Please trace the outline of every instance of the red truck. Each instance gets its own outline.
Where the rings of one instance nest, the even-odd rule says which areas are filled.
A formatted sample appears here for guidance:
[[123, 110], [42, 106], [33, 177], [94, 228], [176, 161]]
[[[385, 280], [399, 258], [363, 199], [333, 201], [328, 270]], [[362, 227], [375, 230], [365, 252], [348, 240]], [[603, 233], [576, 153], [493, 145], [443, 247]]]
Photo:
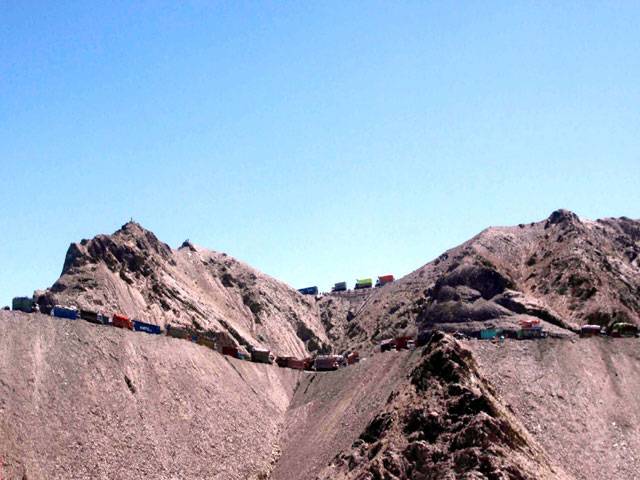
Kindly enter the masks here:
[[287, 367], [293, 369], [299, 370], [303, 370], [305, 367], [305, 360], [303, 359], [298, 359], [293, 357], [289, 357], [287, 360]]
[[126, 329], [133, 330], [133, 322], [127, 317], [123, 315], [119, 314], [114, 314], [112, 318], [112, 320], [113, 326]]
[[378, 288], [381, 287], [389, 283], [391, 283], [395, 280], [393, 275], [381, 275], [383, 276], [379, 276], [377, 280], [375, 285], [377, 289]]
[[350, 365], [354, 364], [359, 362], [359, 353], [354, 351], [355, 352], [351, 352], [346, 356], [347, 364]]

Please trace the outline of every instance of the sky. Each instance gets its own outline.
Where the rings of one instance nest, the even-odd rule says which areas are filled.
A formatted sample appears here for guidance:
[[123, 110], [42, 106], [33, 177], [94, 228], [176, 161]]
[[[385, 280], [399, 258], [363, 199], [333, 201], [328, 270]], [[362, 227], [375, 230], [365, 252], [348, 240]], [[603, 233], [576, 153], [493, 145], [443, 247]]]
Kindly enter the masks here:
[[59, 277], [68, 244], [102, 233], [112, 233], [132, 217], [174, 248], [184, 240], [234, 256], [297, 288], [316, 285], [325, 290], [336, 282], [386, 274], [405, 275], [491, 225], [508, 225], [541, 220], [558, 208], [567, 208], [587, 218], [640, 215], [640, 2], [409, 2], [243, 2], [239, 1], [33, 2], [0, 2], [0, 304], [49, 286]]

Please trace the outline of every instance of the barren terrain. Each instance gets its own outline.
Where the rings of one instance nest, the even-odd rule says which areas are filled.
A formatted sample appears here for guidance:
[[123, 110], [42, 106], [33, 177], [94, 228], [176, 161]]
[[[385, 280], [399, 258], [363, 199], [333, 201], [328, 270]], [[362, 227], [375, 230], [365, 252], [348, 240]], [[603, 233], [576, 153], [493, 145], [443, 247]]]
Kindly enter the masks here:
[[[330, 351], [360, 350], [362, 362], [334, 372], [303, 372], [229, 358], [188, 341], [20, 312], [0, 312], [0, 479], [240, 479], [271, 480], [538, 479], [640, 479], [638, 420], [640, 342], [636, 339], [578, 338], [580, 325], [596, 323], [606, 329], [616, 322], [640, 323], [640, 221], [623, 218], [591, 221], [561, 209], [542, 221], [510, 227], [492, 227], [390, 285], [362, 292], [307, 296], [231, 257], [187, 243], [174, 250], [136, 223], [127, 223], [117, 232], [70, 245], [59, 281], [34, 295], [42, 308], [58, 303], [110, 313], [119, 312], [154, 324], [187, 326], [199, 332], [221, 332], [238, 345], [270, 348], [274, 353], [302, 357]], [[523, 320], [536, 320], [557, 338], [499, 343], [459, 340], [438, 331], [475, 333], [490, 326], [516, 331]], [[428, 345], [411, 352], [379, 352], [379, 340], [402, 334], [412, 335], [436, 331]]]

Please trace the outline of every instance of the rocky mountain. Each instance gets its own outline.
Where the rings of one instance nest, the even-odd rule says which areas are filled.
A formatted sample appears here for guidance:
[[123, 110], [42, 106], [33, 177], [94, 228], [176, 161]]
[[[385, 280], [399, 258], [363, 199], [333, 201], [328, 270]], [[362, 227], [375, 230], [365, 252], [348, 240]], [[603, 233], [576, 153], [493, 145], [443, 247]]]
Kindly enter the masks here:
[[188, 326], [200, 330], [228, 333], [236, 343], [247, 347], [270, 346], [278, 353], [302, 356], [308, 352], [328, 349], [328, 341], [318, 317], [314, 300], [301, 295], [285, 284], [272, 278], [225, 254], [204, 249], [187, 242], [175, 250], [157, 239], [153, 233], [132, 222], [126, 224], [112, 235], [99, 235], [91, 239], [72, 244], [67, 251], [61, 277], [47, 291], [36, 294], [41, 305], [61, 304], [107, 312], [119, 312], [146, 322], [161, 325]]
[[470, 331], [492, 326], [516, 329], [522, 319], [539, 319], [552, 333], [570, 333], [586, 323], [607, 326], [617, 321], [640, 323], [640, 221], [624, 218], [611, 218], [594, 221], [583, 219], [566, 210], [558, 210], [542, 221], [510, 227], [492, 227], [394, 283], [364, 295], [329, 295], [320, 302], [323, 322], [330, 338], [337, 345], [357, 344], [363, 348], [371, 348], [380, 339], [398, 333], [414, 334], [421, 329], [439, 328], [454, 331]]
[[[174, 250], [139, 225], [130, 222], [112, 235], [103, 235], [69, 246], [60, 280], [36, 296], [41, 307], [58, 303], [123, 314], [160, 325], [180, 325], [223, 334], [241, 346], [268, 346], [277, 354], [305, 355], [315, 351], [360, 349], [361, 362], [334, 372], [303, 372], [229, 358], [193, 342], [19, 312], [0, 312], [0, 439], [0, 479], [150, 478], [204, 478], [269, 480], [484, 479], [628, 479], [640, 476], [637, 394], [640, 390], [637, 339], [579, 338], [574, 332], [585, 322], [608, 326], [617, 321], [640, 323], [640, 222], [626, 218], [591, 221], [561, 209], [540, 222], [488, 229], [392, 284], [373, 290], [305, 297], [288, 286], [228, 256], [187, 243]], [[459, 340], [444, 332], [473, 331], [490, 326], [514, 329], [525, 319], [537, 319], [556, 337], [532, 342]], [[381, 352], [374, 347], [383, 337], [432, 331], [430, 342], [415, 351]]]

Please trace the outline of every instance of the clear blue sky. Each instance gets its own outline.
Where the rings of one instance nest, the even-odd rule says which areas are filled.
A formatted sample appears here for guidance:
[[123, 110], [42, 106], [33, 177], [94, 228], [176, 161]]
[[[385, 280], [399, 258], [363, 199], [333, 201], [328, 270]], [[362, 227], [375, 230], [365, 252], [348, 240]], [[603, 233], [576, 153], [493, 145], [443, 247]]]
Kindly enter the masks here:
[[556, 208], [566, 207], [585, 217], [620, 216], [640, 217], [640, 6], [637, 2], [181, 2], [19, 2], [0, 4], [0, 222], [0, 302], [51, 284], [59, 275], [68, 243], [115, 230], [132, 217], [174, 247], [188, 237], [197, 244], [228, 253], [296, 287], [316, 285], [327, 289], [333, 282], [386, 273], [405, 274], [488, 226], [541, 220]]

